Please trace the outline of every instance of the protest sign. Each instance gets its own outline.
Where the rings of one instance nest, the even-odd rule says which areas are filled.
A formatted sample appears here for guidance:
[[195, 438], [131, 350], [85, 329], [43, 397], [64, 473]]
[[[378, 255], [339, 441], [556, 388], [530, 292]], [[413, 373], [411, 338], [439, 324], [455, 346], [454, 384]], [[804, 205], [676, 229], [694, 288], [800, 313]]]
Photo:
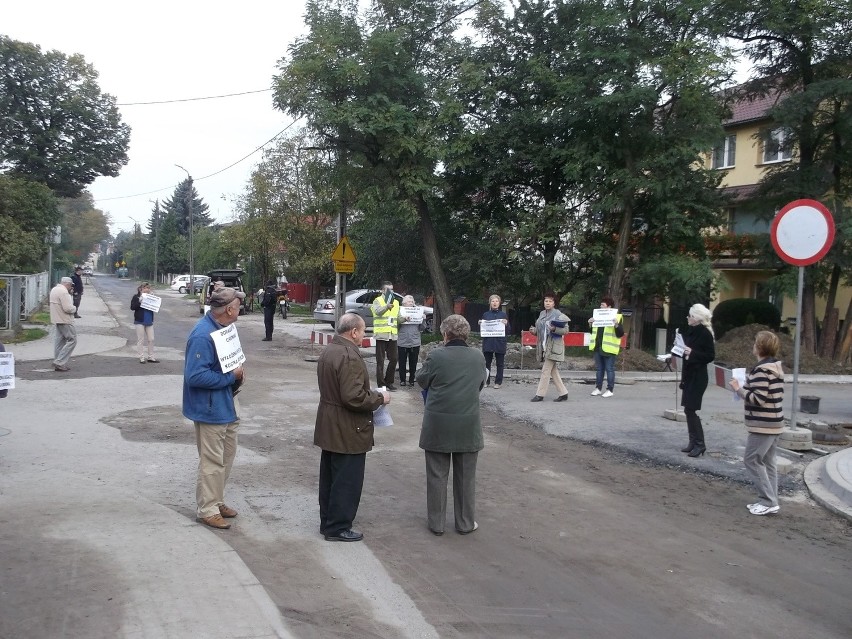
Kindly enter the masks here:
[[400, 316], [405, 318], [406, 323], [411, 323], [418, 324], [423, 322], [424, 318], [424, 312], [423, 307], [419, 306], [410, 307], [402, 306], [399, 312]]
[[241, 347], [239, 336], [235, 324], [232, 324], [222, 329], [211, 333], [220, 366], [223, 372], [228, 372], [236, 368], [246, 361], [246, 357]]
[[480, 327], [480, 333], [481, 337], [505, 337], [505, 325], [501, 319], [494, 320], [482, 320]]
[[593, 310], [593, 319], [592, 326], [593, 328], [606, 327], [611, 327], [615, 325], [616, 321], [616, 317], [618, 313], [618, 309], [610, 308], [598, 308]]
[[15, 388], [15, 376], [14, 355], [10, 352], [0, 352], [0, 390], [7, 390]]
[[159, 312], [161, 304], [161, 297], [152, 294], [142, 293], [140, 300], [140, 306], [145, 309], [150, 310], [156, 313]]

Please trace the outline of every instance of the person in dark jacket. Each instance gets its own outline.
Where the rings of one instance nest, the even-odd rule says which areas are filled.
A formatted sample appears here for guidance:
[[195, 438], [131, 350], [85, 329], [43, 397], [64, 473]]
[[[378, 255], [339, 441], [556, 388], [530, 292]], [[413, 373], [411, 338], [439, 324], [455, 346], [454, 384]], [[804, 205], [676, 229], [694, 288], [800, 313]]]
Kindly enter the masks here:
[[[137, 337], [137, 349], [140, 362], [144, 364], [147, 362], [156, 363], [160, 361], [154, 357], [154, 331], [153, 327], [154, 315], [153, 311], [146, 309], [141, 306], [141, 299], [143, 294], [150, 294], [151, 288], [149, 282], [144, 282], [137, 289], [137, 293], [131, 299], [130, 307], [134, 312], [134, 321]], [[147, 358], [145, 354], [145, 343], [147, 339]]]
[[75, 271], [71, 278], [73, 286], [72, 293], [72, 298], [75, 309], [74, 317], [78, 318], [82, 317], [78, 313], [84, 289], [82, 278], [82, 267], [76, 265]]
[[687, 452], [690, 457], [697, 457], [703, 454], [706, 449], [702, 424], [696, 411], [701, 410], [703, 395], [708, 385], [708, 372], [707, 367], [715, 358], [714, 336], [711, 323], [712, 314], [703, 304], [694, 304], [690, 309], [687, 319], [689, 326], [683, 337], [684, 345], [682, 380], [680, 386], [683, 391], [681, 403], [686, 416], [690, 443], [680, 451]]
[[748, 433], [744, 456], [745, 466], [757, 486], [759, 501], [746, 505], [750, 513], [757, 516], [777, 514], [780, 509], [777, 493], [777, 470], [776, 457], [777, 441], [784, 428], [783, 402], [784, 392], [784, 375], [781, 362], [776, 358], [780, 343], [777, 335], [769, 331], [759, 331], [756, 336], [752, 351], [758, 362], [749, 373], [742, 387], [736, 379], [732, 379], [729, 384], [745, 404], [745, 423]]
[[238, 443], [237, 431], [239, 422], [237, 401], [235, 395], [244, 380], [243, 366], [239, 365], [231, 371], [223, 372], [211, 334], [235, 323], [238, 319], [241, 301], [246, 294], [229, 287], [222, 287], [210, 295], [210, 310], [196, 324], [188, 338], [185, 351], [182, 412], [185, 417], [194, 422], [199, 460], [196, 488], [197, 518], [207, 525], [219, 529], [227, 529], [232, 525], [224, 519], [237, 517], [237, 511], [224, 503], [224, 491], [234, 460]]
[[[493, 388], [498, 389], [502, 386], [503, 379], [505, 355], [507, 348], [507, 340], [505, 334], [502, 336], [482, 337], [482, 349], [485, 360], [485, 365], [488, 370], [488, 379], [485, 385], [490, 385], [490, 374], [492, 361], [496, 359], [496, 373]], [[489, 308], [479, 321], [480, 328], [483, 322], [494, 321], [500, 321], [504, 326], [504, 330], [508, 332], [508, 316], [501, 308], [501, 297], [495, 294], [489, 297]]]
[[271, 279], [267, 281], [261, 301], [261, 305], [263, 309], [264, 316], [265, 336], [262, 341], [271, 341], [274, 327], [274, 317], [278, 303], [277, 298], [276, 281]]
[[422, 340], [421, 335], [425, 327], [425, 315], [419, 323], [409, 320], [404, 310], [415, 308], [416, 304], [412, 295], [405, 295], [402, 301], [398, 323], [398, 357], [400, 386], [405, 388], [406, 384], [413, 387], [415, 382], [415, 374], [417, 367]]
[[445, 527], [448, 477], [451, 461], [453, 468], [453, 487], [455, 528], [462, 535], [478, 530], [478, 524], [475, 520], [475, 478], [478, 453], [484, 446], [480, 417], [479, 394], [486, 381], [485, 359], [481, 351], [469, 347], [466, 342], [471, 326], [461, 315], [450, 315], [441, 322], [440, 330], [444, 341], [443, 347], [433, 349], [416, 375], [416, 381], [426, 391], [424, 412], [419, 445], [425, 451], [427, 500], [427, 525], [433, 534], [442, 535]]
[[391, 401], [388, 391], [371, 390], [368, 372], [359, 350], [366, 328], [363, 318], [353, 313], [345, 313], [340, 317], [334, 338], [324, 349], [317, 363], [317, 375], [320, 397], [315, 423], [314, 444], [322, 449], [319, 476], [320, 531], [326, 541], [357, 542], [364, 538], [362, 533], [351, 528], [360, 502], [364, 478], [366, 454], [374, 445], [373, 410]]

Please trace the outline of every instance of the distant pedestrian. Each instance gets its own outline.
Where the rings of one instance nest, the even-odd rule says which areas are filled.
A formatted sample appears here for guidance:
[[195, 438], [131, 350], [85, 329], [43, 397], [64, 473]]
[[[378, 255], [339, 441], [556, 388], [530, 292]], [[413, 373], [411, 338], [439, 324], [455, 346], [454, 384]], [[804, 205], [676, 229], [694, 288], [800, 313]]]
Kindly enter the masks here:
[[416, 377], [418, 384], [427, 391], [419, 445], [425, 451], [427, 506], [427, 526], [434, 535], [442, 535], [445, 527], [448, 479], [451, 461], [453, 470], [454, 523], [459, 534], [467, 534], [479, 529], [475, 518], [475, 479], [478, 453], [484, 446], [480, 417], [479, 393], [485, 385], [486, 377], [484, 354], [477, 349], [470, 348], [466, 341], [470, 332], [470, 325], [463, 316], [455, 314], [443, 319], [440, 328], [444, 346], [431, 350]]
[[72, 298], [75, 309], [74, 318], [80, 318], [79, 309], [84, 289], [82, 278], [82, 267], [76, 265], [74, 274], [71, 277], [73, 284]]
[[[615, 362], [620, 351], [621, 339], [624, 334], [622, 314], [617, 314], [615, 318], [615, 324], [611, 326], [592, 328], [589, 350], [593, 351], [596, 368], [596, 387], [591, 393], [592, 397], [601, 395], [606, 399], [613, 395], [615, 379]], [[610, 296], [604, 296], [599, 304], [601, 309], [613, 308], [614, 302]], [[604, 372], [606, 373], [607, 387], [602, 393]], [[591, 317], [589, 321], [590, 327], [595, 318]]]
[[[503, 381], [505, 355], [507, 348], [507, 340], [505, 336], [487, 337], [482, 337], [482, 349], [485, 360], [485, 365], [488, 370], [488, 376], [487, 385], [490, 385], [490, 374], [492, 361], [496, 359], [496, 373], [493, 388], [500, 389]], [[479, 321], [480, 327], [484, 321], [501, 321], [508, 332], [508, 316], [501, 308], [502, 298], [495, 294], [489, 297], [489, 308]]]
[[271, 341], [274, 328], [274, 319], [277, 303], [277, 293], [275, 280], [269, 279], [266, 284], [261, 299], [261, 306], [263, 310], [264, 316], [265, 336], [262, 341]]
[[709, 381], [707, 366], [715, 359], [715, 351], [714, 336], [711, 322], [712, 318], [711, 311], [701, 304], [694, 304], [690, 309], [687, 319], [689, 327], [683, 336], [684, 345], [682, 380], [680, 386], [683, 390], [681, 403], [686, 417], [690, 442], [680, 452], [687, 452], [690, 457], [698, 457], [706, 451], [703, 427], [697, 411], [701, 409], [703, 396]]
[[77, 336], [74, 324], [75, 308], [71, 292], [73, 288], [73, 280], [69, 277], [62, 277], [60, 282], [51, 289], [49, 296], [51, 322], [54, 326], [54, 370], [58, 372], [65, 372], [70, 370], [67, 364], [77, 343]]
[[199, 460], [196, 489], [197, 519], [214, 528], [227, 529], [232, 525], [224, 519], [236, 517], [238, 512], [224, 503], [224, 492], [237, 449], [238, 407], [235, 395], [244, 381], [244, 367], [240, 366], [228, 372], [222, 371], [211, 334], [236, 322], [239, 316], [240, 303], [245, 297], [244, 293], [229, 287], [222, 287], [210, 296], [211, 309], [196, 324], [188, 338], [185, 353], [182, 412], [184, 416], [194, 422]]
[[783, 401], [784, 391], [784, 375], [781, 362], [776, 357], [779, 347], [779, 337], [770, 331], [759, 331], [756, 336], [752, 352], [758, 363], [749, 373], [743, 386], [735, 379], [730, 380], [730, 387], [744, 400], [745, 424], [748, 434], [744, 456], [745, 467], [756, 484], [759, 500], [746, 506], [751, 514], [760, 516], [778, 513], [780, 509], [777, 493], [777, 466], [776, 459], [777, 441], [784, 428]]
[[[151, 288], [149, 282], [144, 282], [137, 289], [137, 293], [131, 299], [130, 307], [134, 312], [134, 322], [137, 338], [137, 350], [140, 363], [159, 363], [159, 360], [154, 357], [154, 342], [155, 338], [153, 325], [154, 319], [154, 312], [141, 306], [142, 295], [150, 294]], [[145, 347], [147, 340], [147, 358]]]
[[[398, 337], [398, 354], [400, 386], [414, 385], [420, 349], [422, 344], [421, 334], [425, 327], [425, 317], [418, 323], [408, 321], [402, 311], [399, 316]], [[403, 308], [414, 308], [416, 304], [412, 295], [405, 295], [401, 304]]]
[[[398, 321], [400, 305], [393, 292], [393, 285], [389, 280], [382, 283], [382, 293], [375, 298], [370, 308], [373, 318], [373, 331], [376, 353], [376, 380], [379, 387], [385, 386], [389, 391], [396, 391], [394, 384], [397, 367], [398, 351], [397, 345], [398, 335]], [[384, 367], [387, 358], [387, 368]]]
[[536, 393], [530, 401], [535, 402], [542, 402], [552, 379], [557, 389], [558, 395], [553, 401], [560, 402], [568, 400], [568, 392], [559, 374], [558, 363], [564, 361], [564, 352], [565, 348], [563, 336], [568, 332], [570, 319], [559, 311], [556, 307], [556, 297], [554, 293], [546, 293], [543, 298], [543, 308], [535, 324], [529, 331], [537, 336], [536, 352], [537, 360], [542, 363], [542, 370]]
[[362, 493], [365, 468], [366, 454], [374, 445], [373, 413], [379, 406], [390, 403], [390, 393], [371, 390], [369, 375], [359, 350], [366, 329], [363, 318], [353, 313], [344, 313], [336, 326], [336, 335], [324, 349], [317, 363], [317, 377], [320, 395], [315, 424], [314, 444], [322, 450], [319, 475], [320, 532], [327, 541], [357, 542], [364, 538], [362, 533], [352, 529]]

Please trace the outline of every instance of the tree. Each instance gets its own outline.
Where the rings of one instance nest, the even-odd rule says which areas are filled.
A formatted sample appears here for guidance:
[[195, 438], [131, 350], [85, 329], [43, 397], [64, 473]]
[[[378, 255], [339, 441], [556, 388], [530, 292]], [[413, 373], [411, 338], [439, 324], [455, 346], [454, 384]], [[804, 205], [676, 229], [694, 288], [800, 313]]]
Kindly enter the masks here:
[[52, 236], [54, 227], [58, 225], [61, 218], [57, 200], [47, 187], [32, 181], [7, 175], [0, 175], [0, 227], [3, 237], [0, 243], [0, 272], [28, 272], [44, 269], [43, 258], [47, 255], [48, 249], [47, 238]]
[[89, 254], [95, 250], [95, 246], [110, 236], [109, 225], [111, 221], [109, 216], [94, 206], [94, 201], [90, 193], [84, 191], [78, 198], [61, 200], [60, 207], [63, 215], [62, 226], [63, 230], [61, 248], [71, 255], [71, 261], [79, 264], [83, 263]]
[[98, 73], [79, 55], [68, 56], [58, 51], [42, 52], [39, 46], [13, 40], [0, 34], [0, 160], [0, 169], [45, 184], [59, 196], [75, 197], [98, 176], [115, 176], [128, 161], [129, 127], [122, 122], [113, 96], [102, 93], [97, 83]]
[[190, 177], [180, 183], [175, 189], [172, 196], [164, 201], [162, 206], [166, 215], [174, 214], [179, 234], [185, 237], [189, 237], [190, 217], [190, 209], [191, 207], [192, 224], [193, 228], [210, 226], [212, 219], [208, 213], [209, 207], [198, 194]]

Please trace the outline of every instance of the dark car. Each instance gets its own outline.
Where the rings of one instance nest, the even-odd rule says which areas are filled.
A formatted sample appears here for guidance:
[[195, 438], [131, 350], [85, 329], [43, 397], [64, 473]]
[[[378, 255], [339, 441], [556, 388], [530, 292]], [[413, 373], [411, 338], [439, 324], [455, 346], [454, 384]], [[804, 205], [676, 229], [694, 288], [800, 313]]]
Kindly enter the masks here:
[[[242, 292], [244, 292], [242, 276], [246, 273], [239, 269], [217, 269], [207, 272], [208, 279], [203, 287], [199, 296], [199, 313], [203, 314], [209, 309], [208, 298], [216, 281], [222, 281], [226, 287], [230, 287]], [[240, 314], [245, 313], [245, 305], [243, 300], [240, 304]]]

